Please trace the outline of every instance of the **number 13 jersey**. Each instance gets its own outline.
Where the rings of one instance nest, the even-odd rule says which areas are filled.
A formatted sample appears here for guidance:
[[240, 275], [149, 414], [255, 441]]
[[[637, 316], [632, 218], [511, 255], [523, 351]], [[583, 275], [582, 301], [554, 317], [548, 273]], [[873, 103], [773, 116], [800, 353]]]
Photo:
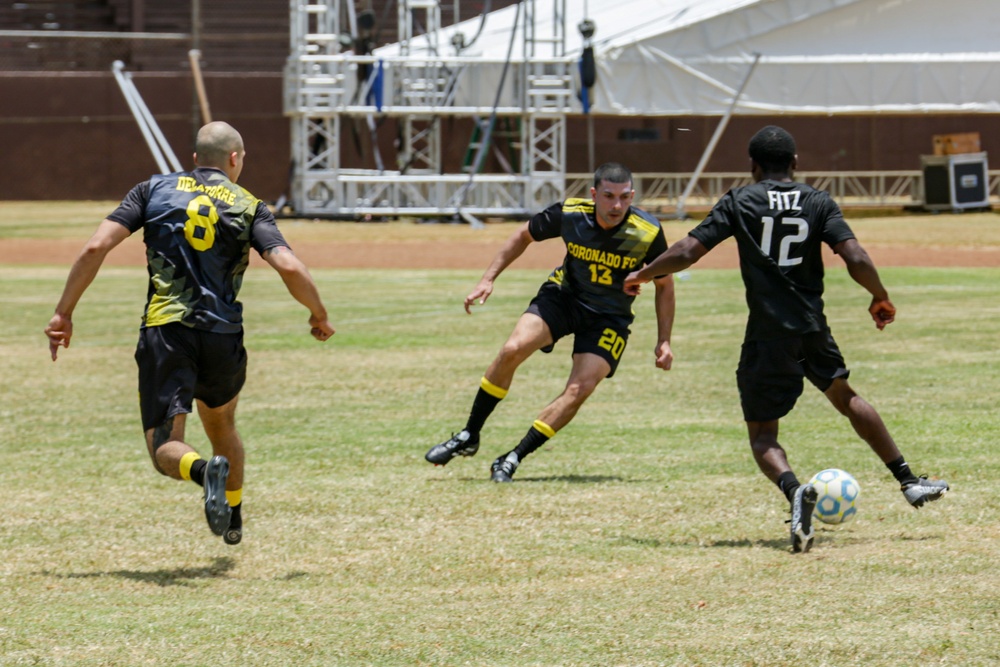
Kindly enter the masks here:
[[825, 330], [827, 326], [823, 310], [824, 268], [820, 244], [825, 243], [831, 247], [855, 237], [837, 205], [826, 192], [795, 182], [765, 180], [755, 184], [731, 190], [718, 202], [704, 221], [689, 233], [709, 250], [732, 235], [736, 240], [749, 312], [745, 340], [772, 339]]
[[177, 322], [193, 328], [221, 333], [236, 333], [242, 329], [242, 305], [237, 299], [252, 247], [261, 254], [274, 247], [287, 245], [266, 205], [243, 188], [230, 181], [222, 171], [214, 168], [198, 168], [193, 171], [156, 176], [134, 187], [108, 219], [118, 222], [133, 232], [143, 229], [149, 276], [147, 300], [142, 327], [151, 327]]
[[561, 237], [566, 245], [567, 252], [562, 266], [554, 270], [549, 279], [591, 311], [631, 317], [634, 298], [623, 291], [624, 279], [629, 273], [642, 267], [667, 249], [667, 243], [659, 221], [648, 213], [631, 206], [620, 224], [610, 229], [605, 229], [598, 224], [595, 217], [595, 206], [592, 200], [573, 198], [551, 206], [533, 216], [529, 222], [529, 232], [535, 241]]

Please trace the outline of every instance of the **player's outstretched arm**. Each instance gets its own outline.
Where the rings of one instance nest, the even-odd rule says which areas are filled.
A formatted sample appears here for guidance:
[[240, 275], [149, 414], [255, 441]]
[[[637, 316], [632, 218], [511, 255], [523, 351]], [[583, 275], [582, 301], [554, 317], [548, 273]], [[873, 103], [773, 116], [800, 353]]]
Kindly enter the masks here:
[[627, 294], [638, 295], [641, 284], [650, 280], [676, 273], [685, 269], [695, 263], [709, 251], [704, 245], [692, 236], [687, 236], [670, 247], [642, 269], [629, 273], [624, 282], [624, 289]]
[[279, 274], [292, 297], [310, 311], [309, 325], [311, 335], [318, 340], [325, 341], [334, 335], [335, 330], [328, 320], [328, 315], [317, 288], [306, 266], [285, 246], [278, 246], [265, 251], [263, 257]]
[[464, 307], [466, 312], [471, 314], [471, 306], [478, 302], [479, 305], [483, 305], [492, 293], [495, 280], [513, 261], [517, 259], [534, 240], [531, 236], [526, 222], [506, 240], [503, 246], [494, 258], [477, 285], [464, 300]]
[[882, 330], [895, 319], [896, 309], [890, 300], [876, 268], [870, 257], [864, 249], [856, 239], [849, 239], [838, 244], [834, 247], [834, 251], [843, 258], [852, 279], [867, 290], [872, 296], [869, 312], [873, 319], [877, 328]]
[[48, 338], [51, 358], [56, 361], [59, 347], [68, 348], [73, 334], [72, 315], [81, 297], [97, 275], [107, 254], [131, 234], [125, 226], [109, 219], [105, 219], [84, 246], [71, 269], [61, 297], [56, 307], [55, 312], [45, 329], [45, 333]]

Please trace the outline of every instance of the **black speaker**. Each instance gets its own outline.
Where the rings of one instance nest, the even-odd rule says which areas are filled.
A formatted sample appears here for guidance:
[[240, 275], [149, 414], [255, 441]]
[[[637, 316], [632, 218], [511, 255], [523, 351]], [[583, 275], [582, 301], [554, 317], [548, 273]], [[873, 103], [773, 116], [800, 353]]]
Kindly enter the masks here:
[[935, 156], [921, 156], [923, 176], [924, 208], [928, 210], [959, 210], [990, 207], [989, 196], [989, 176], [986, 152], [977, 153]]

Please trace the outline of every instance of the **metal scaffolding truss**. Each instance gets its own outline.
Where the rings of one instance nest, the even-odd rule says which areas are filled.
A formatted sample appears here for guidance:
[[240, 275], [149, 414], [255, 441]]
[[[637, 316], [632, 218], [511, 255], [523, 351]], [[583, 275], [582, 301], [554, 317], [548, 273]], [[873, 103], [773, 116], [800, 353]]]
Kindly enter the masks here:
[[[534, 0], [521, 0], [519, 33], [511, 36], [511, 56], [506, 60], [461, 56], [461, 45], [440, 45], [440, 0], [398, 0], [398, 50], [391, 55], [362, 55], [350, 50], [358, 29], [352, 0], [291, 0], [290, 54], [285, 75], [285, 112], [291, 120], [293, 170], [290, 201], [297, 214], [322, 217], [381, 215], [461, 216], [473, 223], [476, 215], [521, 216], [560, 198], [565, 190], [567, 114], [577, 105], [573, 74], [577, 60], [566, 55], [565, 0], [556, 0], [553, 17], [537, 17]], [[374, 136], [377, 118], [392, 117], [398, 125], [398, 151], [391, 170], [383, 168], [376, 148], [377, 169], [343, 169], [342, 133], [349, 123], [367, 124]], [[459, 139], [477, 159], [459, 173], [445, 173], [442, 158], [443, 144], [454, 145], [455, 137], [442, 137], [443, 117], [471, 118], [477, 129], [476, 137]], [[510, 119], [516, 136], [509, 141], [520, 149], [507, 174], [482, 173], [482, 155], [497, 119]], [[520, 54], [513, 48], [515, 36], [523, 39]], [[539, 25], [551, 34], [540, 34]]]

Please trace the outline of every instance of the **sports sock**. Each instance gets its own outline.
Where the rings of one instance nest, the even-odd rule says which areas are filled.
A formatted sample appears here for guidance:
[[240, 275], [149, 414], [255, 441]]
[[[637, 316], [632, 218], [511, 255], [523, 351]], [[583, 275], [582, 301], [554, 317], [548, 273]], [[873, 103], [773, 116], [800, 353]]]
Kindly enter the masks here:
[[229, 527], [231, 529], [242, 529], [241, 503], [239, 503], [231, 506], [231, 515]]
[[509, 391], [493, 384], [484, 376], [481, 380], [481, 385], [476, 395], [465, 429], [471, 434], [478, 435], [487, 419], [498, 404], [507, 395]]
[[193, 451], [185, 454], [181, 459], [179, 465], [181, 479], [193, 481], [200, 486], [204, 486], [204, 470], [207, 463], [198, 453]]
[[519, 460], [523, 460], [527, 456], [539, 448], [556, 433], [552, 428], [540, 420], [536, 420], [526, 434], [512, 452], [517, 454]]
[[904, 484], [917, 481], [917, 477], [911, 472], [909, 467], [904, 458], [901, 456], [895, 460], [885, 464], [886, 466], [900, 484]]
[[793, 471], [788, 471], [781, 474], [776, 483], [780, 490], [785, 494], [787, 499], [788, 499], [790, 503], [796, 490], [801, 485]]

